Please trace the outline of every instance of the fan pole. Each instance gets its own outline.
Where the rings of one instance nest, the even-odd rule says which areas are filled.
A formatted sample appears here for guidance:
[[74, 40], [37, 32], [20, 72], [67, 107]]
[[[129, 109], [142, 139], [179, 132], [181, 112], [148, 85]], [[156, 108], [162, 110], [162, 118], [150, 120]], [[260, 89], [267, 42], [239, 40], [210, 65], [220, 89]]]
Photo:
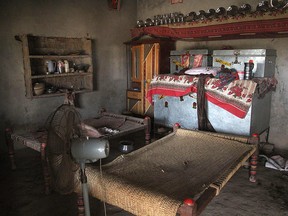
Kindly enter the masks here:
[[82, 190], [84, 202], [85, 216], [90, 216], [90, 210], [89, 197], [87, 181], [87, 177], [85, 171], [85, 163], [81, 162], [80, 165], [81, 170], [80, 171], [80, 177], [82, 186]]

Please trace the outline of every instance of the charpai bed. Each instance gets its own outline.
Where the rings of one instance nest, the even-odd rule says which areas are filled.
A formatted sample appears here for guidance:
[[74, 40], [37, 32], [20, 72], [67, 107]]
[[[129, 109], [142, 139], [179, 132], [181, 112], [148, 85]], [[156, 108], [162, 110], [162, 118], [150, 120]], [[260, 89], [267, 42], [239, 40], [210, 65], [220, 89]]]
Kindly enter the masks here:
[[[139, 131], [145, 131], [145, 139], [146, 143], [150, 143], [150, 118], [145, 118], [145, 119], [122, 115], [105, 112], [102, 112], [100, 116], [96, 118], [92, 118], [84, 120], [81, 126], [83, 126], [82, 130], [84, 134], [86, 133], [90, 134], [95, 135], [95, 133], [101, 133], [101, 136], [110, 139], [122, 136]], [[8, 127], [5, 132], [6, 134], [6, 142], [8, 146], [8, 151], [10, 159], [12, 169], [16, 169], [14, 146], [16, 143], [24, 145], [32, 149], [41, 153], [41, 158], [43, 166], [44, 175], [45, 183], [45, 189], [46, 193], [50, 192], [50, 182], [46, 157], [47, 134], [46, 130], [28, 130], [13, 131]]]
[[104, 137], [108, 139], [123, 136], [127, 134], [133, 133], [142, 130], [146, 131], [145, 132], [145, 138], [146, 144], [150, 143], [150, 130], [151, 124], [149, 116], [143, 119], [129, 116], [110, 113], [104, 112], [102, 112], [101, 116], [97, 118], [92, 118], [84, 120], [83, 123], [94, 129], [97, 129]]
[[[252, 156], [252, 168], [250, 180], [255, 182], [255, 173], [257, 154], [257, 148], [258, 136], [250, 138], [213, 133], [178, 129], [165, 137], [127, 155], [120, 156], [110, 163], [103, 166], [100, 170], [88, 166], [86, 170], [91, 195], [110, 204], [117, 206], [136, 215], [149, 215], [166, 216], [179, 214], [182, 215], [196, 215], [200, 213], [213, 197], [219, 193], [226, 183], [246, 160]], [[187, 200], [183, 203], [186, 198], [192, 198]]]

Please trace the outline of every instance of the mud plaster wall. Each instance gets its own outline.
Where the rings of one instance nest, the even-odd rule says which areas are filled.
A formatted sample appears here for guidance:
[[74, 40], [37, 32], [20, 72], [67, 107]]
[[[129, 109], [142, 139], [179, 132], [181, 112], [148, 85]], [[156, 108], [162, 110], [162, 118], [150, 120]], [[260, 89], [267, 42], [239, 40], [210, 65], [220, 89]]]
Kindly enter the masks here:
[[[66, 0], [57, 1], [13, 0], [13, 1], [0, 1], [0, 24], [1, 28], [0, 41], [0, 94], [1, 98], [0, 115], [0, 150], [5, 149], [3, 129], [8, 126], [43, 124], [50, 112], [63, 102], [63, 97], [57, 97], [32, 100], [25, 98], [25, 92], [21, 43], [15, 40], [14, 35], [31, 33], [30, 34], [46, 36], [91, 37], [94, 41], [93, 46], [94, 62], [95, 92], [82, 94], [78, 98], [81, 105], [80, 111], [83, 117], [92, 117], [104, 106], [110, 111], [118, 113], [125, 109], [126, 69], [125, 47], [122, 42], [129, 40], [130, 36], [129, 29], [135, 25], [137, 19], [145, 19], [155, 15], [178, 11], [185, 14], [193, 11], [206, 10], [222, 6], [226, 8], [232, 4], [239, 6], [249, 1], [232, 0], [228, 1], [218, 0], [213, 1], [205, 0], [199, 1], [183, 0], [183, 3], [170, 5], [170, 0], [126, 0], [122, 2], [120, 11], [108, 10], [107, 1], [91, 1], [87, 0], [79, 2], [74, 0], [70, 1]], [[216, 49], [229, 45], [237, 48], [269, 48], [277, 50], [276, 77], [279, 83], [276, 92], [273, 92], [270, 125], [270, 133], [269, 142], [274, 143], [278, 149], [288, 149], [288, 136], [287, 132], [288, 114], [288, 100], [287, 91], [288, 76], [286, 70], [288, 63], [288, 38], [281, 39], [263, 39], [237, 40], [210, 42], [177, 42], [177, 49], [211, 48]], [[254, 0], [248, 2], [255, 8], [259, 1]]]
[[88, 117], [96, 116], [101, 107], [105, 107], [108, 111], [119, 113], [126, 108], [125, 102], [127, 81], [126, 60], [126, 48], [122, 43], [130, 39], [130, 33], [129, 29], [135, 26], [137, 1], [129, 0], [122, 1], [120, 11], [108, 9], [108, 1], [83, 0], [85, 1], [65, 0], [58, 1], [54, 0], [47, 1], [31, 0], [0, 1], [0, 24], [1, 28], [0, 41], [0, 95], [1, 99], [0, 114], [0, 150], [5, 149], [4, 140], [4, 128], [8, 126], [18, 127], [25, 124], [24, 128], [36, 125], [43, 124], [50, 113], [57, 107], [63, 103], [64, 96], [29, 100], [25, 96], [25, 89], [21, 42], [15, 40], [13, 36], [21, 34], [29, 34], [45, 36], [74, 37], [89, 37], [93, 39], [93, 54], [95, 91], [79, 95], [79, 102], [81, 106], [79, 110], [83, 118]]
[[[288, 38], [273, 38], [271, 39], [257, 39], [235, 40], [228, 40], [209, 42], [188, 42], [178, 41], [176, 45], [178, 50], [207, 48], [212, 49], [220, 49], [225, 46], [231, 46], [236, 49], [252, 49], [256, 48], [269, 49], [274, 49], [277, 51], [276, 70], [275, 76], [279, 82], [276, 91], [272, 93], [272, 103], [270, 123], [270, 127], [269, 142], [275, 144], [275, 147], [280, 150], [288, 150], [288, 74], [287, 70], [288, 66]], [[183, 3], [171, 4], [169, 0], [138, 0], [137, 9], [137, 19], [142, 19], [153, 18], [154, 15], [176, 12], [182, 12], [183, 14], [187, 14], [192, 11], [198, 12], [200, 10], [206, 11], [211, 8], [216, 9], [221, 6], [227, 8], [232, 5], [240, 6], [245, 3], [249, 3], [254, 10], [260, 1], [256, 0], [245, 1], [235, 0], [216, 0], [212, 1], [208, 0], [197, 1], [191, 0], [183, 0]]]

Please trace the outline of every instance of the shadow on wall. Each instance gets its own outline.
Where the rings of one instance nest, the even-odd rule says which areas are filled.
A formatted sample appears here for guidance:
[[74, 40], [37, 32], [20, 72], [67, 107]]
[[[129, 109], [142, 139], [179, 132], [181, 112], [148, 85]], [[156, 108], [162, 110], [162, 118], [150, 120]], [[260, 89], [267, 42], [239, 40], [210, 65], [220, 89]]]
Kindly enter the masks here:
[[99, 90], [99, 85], [98, 81], [99, 82], [97, 78], [98, 76], [98, 71], [99, 71], [97, 59], [99, 59], [96, 55], [97, 54], [96, 50], [98, 50], [95, 48], [99, 46], [97, 46], [97, 42], [94, 38], [92, 41], [92, 52], [94, 55], [92, 55], [93, 72], [93, 91], [95, 91]]
[[11, 126], [11, 122], [10, 122], [7, 120], [6, 120], [4, 115], [2, 114], [1, 113], [0, 118], [3, 120], [1, 121], [0, 122], [0, 156], [3, 153], [7, 153], [8, 151], [5, 138], [5, 130], [6, 128]]

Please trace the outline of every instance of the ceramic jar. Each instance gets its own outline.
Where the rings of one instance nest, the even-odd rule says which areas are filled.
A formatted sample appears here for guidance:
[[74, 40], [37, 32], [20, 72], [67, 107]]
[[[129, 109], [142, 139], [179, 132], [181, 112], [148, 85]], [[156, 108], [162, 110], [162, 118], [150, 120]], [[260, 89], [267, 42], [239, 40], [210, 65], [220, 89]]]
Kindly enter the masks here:
[[39, 82], [35, 83], [33, 87], [34, 93], [36, 96], [41, 95], [44, 93], [45, 89], [45, 83], [42, 83]]

